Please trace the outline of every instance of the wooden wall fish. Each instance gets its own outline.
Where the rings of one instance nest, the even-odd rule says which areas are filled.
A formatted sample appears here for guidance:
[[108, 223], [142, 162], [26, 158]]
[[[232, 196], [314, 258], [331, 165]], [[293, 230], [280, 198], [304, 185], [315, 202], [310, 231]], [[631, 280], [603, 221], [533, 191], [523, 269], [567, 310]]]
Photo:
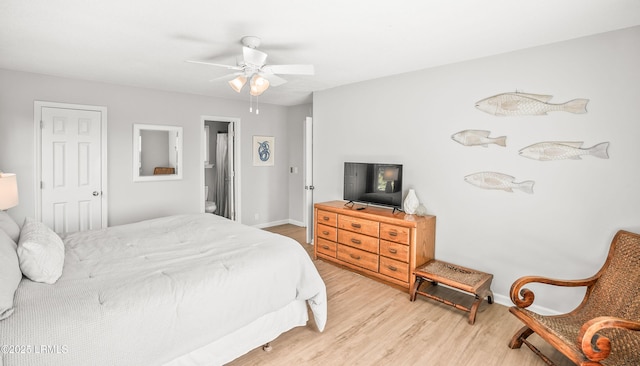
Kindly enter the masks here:
[[524, 148], [519, 151], [519, 155], [535, 160], [546, 161], [568, 159], [580, 160], [582, 155], [590, 155], [598, 158], [605, 159], [609, 158], [607, 150], [609, 145], [608, 141], [596, 145], [590, 148], [582, 148], [583, 142], [540, 142]]
[[480, 110], [493, 115], [500, 116], [535, 115], [545, 115], [549, 112], [554, 111], [562, 111], [577, 114], [587, 113], [586, 107], [589, 99], [576, 99], [560, 104], [552, 104], [547, 102], [554, 96], [515, 92], [510, 93], [504, 93], [480, 100], [476, 103], [475, 107]]
[[506, 136], [502, 136], [493, 138], [489, 136], [491, 132], [483, 130], [466, 130], [455, 133], [451, 137], [453, 140], [465, 146], [481, 146], [486, 148], [489, 144], [493, 144], [504, 147], [506, 146]]
[[464, 180], [469, 183], [480, 188], [487, 189], [501, 190], [511, 192], [515, 189], [529, 194], [533, 194], [533, 187], [535, 182], [530, 180], [521, 182], [515, 182], [515, 178], [506, 174], [495, 172], [480, 172], [471, 174], [464, 177]]

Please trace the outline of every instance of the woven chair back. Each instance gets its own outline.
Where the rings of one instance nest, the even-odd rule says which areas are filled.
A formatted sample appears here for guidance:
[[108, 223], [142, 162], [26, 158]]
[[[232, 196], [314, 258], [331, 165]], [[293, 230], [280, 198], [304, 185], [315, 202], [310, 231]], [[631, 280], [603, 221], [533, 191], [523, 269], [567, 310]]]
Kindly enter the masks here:
[[594, 287], [584, 310], [588, 312], [590, 316], [615, 316], [640, 322], [640, 235], [620, 230], [613, 239], [607, 261], [604, 266], [601, 276]]

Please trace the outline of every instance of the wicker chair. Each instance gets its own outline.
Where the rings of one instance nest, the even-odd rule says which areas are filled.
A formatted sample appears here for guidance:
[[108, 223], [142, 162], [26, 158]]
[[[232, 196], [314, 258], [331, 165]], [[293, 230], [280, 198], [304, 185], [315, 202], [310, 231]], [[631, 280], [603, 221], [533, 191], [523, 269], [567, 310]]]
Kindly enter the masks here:
[[[513, 337], [509, 344], [510, 348], [520, 348], [523, 343], [539, 356], [549, 365], [554, 365], [552, 361], [544, 355], [526, 339], [535, 333], [578, 365], [635, 365], [640, 365], [640, 235], [620, 230], [613, 238], [606, 261], [600, 270], [592, 277], [581, 280], [559, 280], [533, 276], [522, 277], [511, 285], [510, 298], [516, 306], [509, 308], [510, 312], [525, 324]], [[534, 282], [551, 285], [572, 287], [586, 286], [586, 293], [582, 302], [577, 308], [567, 314], [552, 316], [544, 316], [525, 309], [534, 302], [534, 293], [522, 286]]]

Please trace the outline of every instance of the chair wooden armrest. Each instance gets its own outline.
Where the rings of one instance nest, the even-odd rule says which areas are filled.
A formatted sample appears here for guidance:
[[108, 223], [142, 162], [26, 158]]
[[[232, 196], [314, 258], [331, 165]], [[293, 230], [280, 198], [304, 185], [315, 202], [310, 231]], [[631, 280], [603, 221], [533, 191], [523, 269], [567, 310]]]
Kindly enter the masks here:
[[640, 331], [640, 322], [615, 317], [603, 316], [594, 318], [584, 323], [580, 330], [578, 338], [583, 352], [587, 358], [593, 361], [601, 361], [608, 357], [611, 351], [611, 342], [607, 337], [597, 334], [601, 329], [612, 328], [626, 329], [630, 331]]
[[520, 308], [525, 308], [529, 306], [533, 303], [535, 296], [532, 290], [522, 287], [525, 285], [531, 283], [539, 283], [557, 286], [568, 287], [592, 286], [597, 280], [599, 276], [594, 276], [589, 278], [578, 280], [566, 280], [556, 279], [538, 276], [525, 276], [516, 280], [512, 285], [510, 291], [510, 298], [515, 305]]

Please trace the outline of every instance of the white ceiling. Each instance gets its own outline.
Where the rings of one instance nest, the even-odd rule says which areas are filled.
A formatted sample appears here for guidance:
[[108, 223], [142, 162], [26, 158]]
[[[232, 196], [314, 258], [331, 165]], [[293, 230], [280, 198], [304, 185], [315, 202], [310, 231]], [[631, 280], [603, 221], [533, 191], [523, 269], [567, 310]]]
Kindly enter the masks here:
[[0, 0], [0, 68], [156, 89], [235, 99], [248, 100], [248, 91], [237, 94], [223, 81], [209, 82], [229, 72], [222, 68], [186, 63], [187, 59], [232, 64], [241, 53], [241, 36], [252, 35], [262, 38], [261, 50], [269, 54], [267, 64], [314, 64], [315, 76], [283, 76], [289, 83], [268, 89], [260, 98], [261, 103], [293, 105], [311, 101], [312, 92], [342, 85], [511, 51], [623, 28], [640, 25], [640, 0], [634, 0], [385, 0], [40, 0]]

